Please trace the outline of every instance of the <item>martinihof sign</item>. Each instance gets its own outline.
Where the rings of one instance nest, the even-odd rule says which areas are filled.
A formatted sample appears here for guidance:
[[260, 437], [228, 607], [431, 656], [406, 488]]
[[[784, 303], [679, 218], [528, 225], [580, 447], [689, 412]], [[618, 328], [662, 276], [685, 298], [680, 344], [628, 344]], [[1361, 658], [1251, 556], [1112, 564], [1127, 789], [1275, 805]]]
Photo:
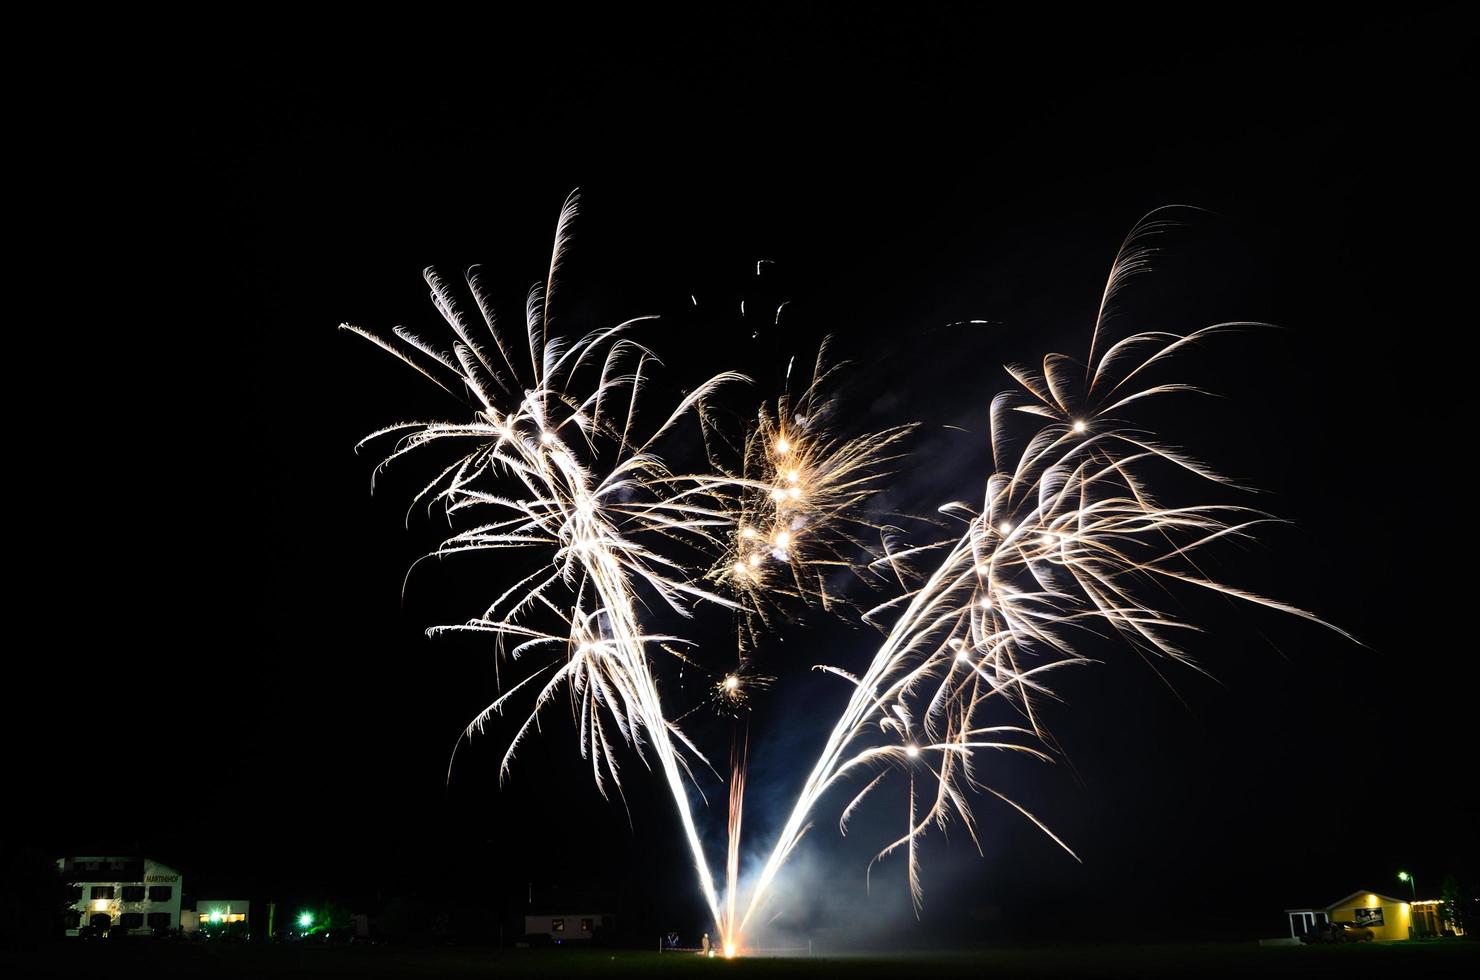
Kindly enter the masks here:
[[177, 874], [149, 874], [144, 877], [145, 882], [173, 882], [178, 881], [180, 876]]

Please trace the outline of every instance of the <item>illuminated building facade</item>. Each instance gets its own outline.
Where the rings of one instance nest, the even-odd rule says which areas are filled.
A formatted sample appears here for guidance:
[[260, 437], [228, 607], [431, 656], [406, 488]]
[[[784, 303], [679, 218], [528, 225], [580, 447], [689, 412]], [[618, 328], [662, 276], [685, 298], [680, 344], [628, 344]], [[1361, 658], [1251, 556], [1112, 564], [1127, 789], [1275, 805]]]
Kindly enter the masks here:
[[72, 890], [72, 904], [67, 923], [69, 935], [78, 935], [83, 926], [101, 930], [121, 928], [132, 934], [148, 935], [154, 932], [178, 929], [181, 925], [182, 877], [178, 870], [147, 858], [98, 856], [79, 856], [59, 859], [58, 866]]
[[1413, 937], [1413, 913], [1409, 902], [1365, 890], [1356, 892], [1324, 908], [1318, 909], [1287, 909], [1291, 938], [1299, 940], [1327, 927], [1329, 923], [1344, 923], [1371, 930], [1373, 941], [1407, 940]]
[[1465, 934], [1463, 929], [1456, 925], [1445, 902], [1432, 899], [1411, 902], [1415, 938], [1423, 938], [1438, 937], [1450, 934], [1461, 936]]
[[181, 926], [184, 931], [191, 932], [202, 930], [209, 932], [221, 930], [245, 930], [249, 920], [250, 904], [248, 900], [196, 900], [194, 909], [182, 914]]

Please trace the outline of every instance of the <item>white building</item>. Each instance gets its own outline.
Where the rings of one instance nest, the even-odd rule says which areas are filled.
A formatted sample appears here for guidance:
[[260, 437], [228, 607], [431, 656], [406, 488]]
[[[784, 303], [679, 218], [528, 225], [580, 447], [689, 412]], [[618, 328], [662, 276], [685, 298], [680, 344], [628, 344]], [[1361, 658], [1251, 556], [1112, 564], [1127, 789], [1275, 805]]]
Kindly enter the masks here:
[[76, 935], [83, 925], [105, 930], [117, 926], [138, 934], [148, 934], [157, 929], [173, 930], [181, 926], [182, 876], [176, 869], [147, 858], [79, 856], [59, 859], [58, 867], [72, 887], [72, 912], [68, 923], [68, 935]]

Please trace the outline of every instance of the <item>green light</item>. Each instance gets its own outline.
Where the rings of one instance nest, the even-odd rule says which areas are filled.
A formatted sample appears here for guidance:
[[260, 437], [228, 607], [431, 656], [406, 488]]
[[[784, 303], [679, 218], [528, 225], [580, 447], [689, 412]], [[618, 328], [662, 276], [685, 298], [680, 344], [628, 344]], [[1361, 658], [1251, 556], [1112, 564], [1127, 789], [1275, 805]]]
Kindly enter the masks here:
[[1411, 880], [1411, 877], [1408, 872], [1404, 871], [1400, 871], [1397, 876], [1400, 881], [1407, 882]]
[[218, 911], [210, 913], [210, 921], [215, 922], [220, 922], [222, 918], [222, 914]]
[[313, 921], [313, 915], [309, 912], [302, 912], [298, 918], [298, 924], [302, 927], [306, 928], [312, 925]]

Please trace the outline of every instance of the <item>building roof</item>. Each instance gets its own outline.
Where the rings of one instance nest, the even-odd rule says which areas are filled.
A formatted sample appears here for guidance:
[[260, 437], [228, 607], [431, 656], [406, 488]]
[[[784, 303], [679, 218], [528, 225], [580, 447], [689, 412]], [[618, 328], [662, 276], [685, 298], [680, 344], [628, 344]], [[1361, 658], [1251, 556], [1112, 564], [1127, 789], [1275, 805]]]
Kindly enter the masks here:
[[1402, 904], [1404, 900], [1399, 899], [1377, 893], [1369, 889], [1361, 889], [1325, 907], [1328, 910], [1344, 905], [1353, 899], [1363, 895], [1371, 894], [1383, 901], [1396, 904]]
[[[137, 856], [85, 856], [58, 858], [57, 865], [64, 878], [71, 882], [106, 882], [125, 883], [144, 882], [160, 874], [174, 875], [177, 881], [183, 877], [177, 868], [149, 858]], [[89, 869], [89, 863], [97, 866]]]
[[1397, 904], [1401, 904], [1407, 901], [1382, 894], [1368, 889], [1361, 889], [1337, 901], [1324, 906], [1310, 906], [1284, 909], [1285, 913], [1310, 912], [1328, 912], [1333, 909], [1344, 905], [1352, 900], [1361, 896], [1371, 894], [1386, 902]]

